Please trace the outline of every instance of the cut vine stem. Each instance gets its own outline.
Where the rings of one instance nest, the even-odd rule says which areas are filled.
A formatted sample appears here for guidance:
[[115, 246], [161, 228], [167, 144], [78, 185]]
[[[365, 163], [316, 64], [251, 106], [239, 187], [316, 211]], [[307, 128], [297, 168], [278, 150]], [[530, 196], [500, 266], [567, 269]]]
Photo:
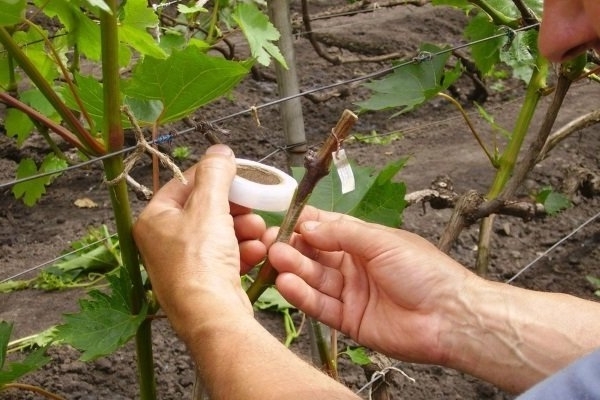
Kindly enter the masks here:
[[[300, 183], [282, 223], [275, 242], [289, 242], [298, 219], [309, 197], [320, 179], [328, 175], [333, 155], [339, 150], [341, 145], [350, 132], [358, 118], [354, 113], [345, 109], [338, 122], [326, 140], [317, 153], [309, 152], [305, 158], [304, 166], [306, 171]], [[254, 304], [265, 290], [274, 283], [277, 273], [267, 258], [260, 269], [256, 279], [248, 289], [247, 294], [250, 300]]]

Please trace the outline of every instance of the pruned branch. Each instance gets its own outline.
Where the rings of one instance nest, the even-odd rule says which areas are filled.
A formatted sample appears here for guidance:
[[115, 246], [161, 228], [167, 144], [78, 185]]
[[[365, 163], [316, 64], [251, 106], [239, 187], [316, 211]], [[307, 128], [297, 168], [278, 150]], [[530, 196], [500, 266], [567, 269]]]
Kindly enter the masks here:
[[559, 143], [571, 135], [577, 132], [600, 122], [600, 109], [598, 109], [581, 116], [563, 126], [550, 135], [547, 139], [536, 161], [539, 162], [547, 157], [549, 152]]
[[[491, 214], [485, 214], [487, 204], [482, 194], [472, 190], [461, 195], [453, 190], [453, 183], [449, 177], [444, 175], [436, 177], [429, 188], [405, 194], [405, 200], [408, 206], [421, 204], [425, 210], [426, 203], [433, 209], [456, 209], [449, 223], [448, 235], [443, 235], [439, 245], [443, 251], [448, 251], [453, 241], [452, 236], [464, 228]], [[587, 197], [600, 196], [600, 174], [582, 167], [571, 167], [567, 172], [561, 192], [570, 197], [578, 192]], [[503, 215], [520, 218], [524, 221], [542, 218], [548, 215], [544, 205], [528, 197], [516, 197], [509, 199], [499, 200], [493, 214]]]
[[399, 0], [373, 3], [366, 0], [350, 4], [341, 9], [332, 10], [316, 15], [310, 15], [308, 7], [308, 0], [302, 0], [302, 16], [301, 18], [304, 30], [303, 34], [306, 36], [317, 55], [334, 65], [354, 63], [375, 62], [382, 62], [395, 59], [400, 59], [406, 55], [402, 53], [394, 52], [372, 56], [366, 56], [360, 55], [348, 58], [343, 58], [339, 56], [332, 56], [322, 48], [318, 38], [313, 31], [311, 22], [318, 19], [332, 18], [341, 16], [348, 17], [359, 13], [372, 12], [385, 7], [395, 7], [401, 5], [406, 5], [423, 6], [429, 2], [426, 0]]

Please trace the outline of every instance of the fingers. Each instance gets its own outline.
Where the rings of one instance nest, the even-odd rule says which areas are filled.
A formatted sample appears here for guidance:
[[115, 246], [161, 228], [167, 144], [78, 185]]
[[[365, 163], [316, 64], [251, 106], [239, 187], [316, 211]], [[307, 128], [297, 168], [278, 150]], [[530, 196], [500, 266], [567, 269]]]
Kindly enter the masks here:
[[242, 214], [234, 216], [234, 226], [236, 234], [238, 241], [252, 240], [261, 238], [266, 230], [266, 225], [263, 219], [259, 216], [255, 214]]
[[344, 284], [344, 278], [341, 272], [336, 268], [331, 268], [305, 256], [295, 248], [283, 243], [275, 243], [269, 250], [269, 258], [272, 264], [280, 274], [288, 272], [298, 276], [311, 287], [328, 296], [336, 298], [340, 298]]
[[328, 296], [313, 288], [297, 275], [290, 273], [281, 273], [276, 280], [276, 285], [278, 290], [286, 300], [299, 309], [303, 310], [308, 316], [312, 317], [337, 330], [341, 330], [341, 324], [343, 312], [343, 303], [336, 298]]
[[234, 216], [234, 227], [237, 239], [239, 243], [240, 255], [240, 271], [243, 276], [246, 273], [260, 262], [266, 257], [267, 247], [263, 242], [259, 240], [265, 232], [266, 228], [264, 220], [259, 216], [255, 214], [243, 214]]
[[267, 250], [266, 246], [261, 241], [255, 240], [249, 240], [239, 243], [240, 255], [240, 274], [244, 275], [249, 272], [252, 268], [262, 261], [266, 256]]
[[190, 214], [191, 218], [204, 214], [208, 209], [211, 214], [220, 214], [229, 213], [229, 206], [228, 197], [231, 184], [236, 172], [236, 168], [234, 156], [232, 150], [228, 147], [224, 145], [214, 145], [209, 148], [198, 165], [195, 170], [194, 187], [184, 207]]

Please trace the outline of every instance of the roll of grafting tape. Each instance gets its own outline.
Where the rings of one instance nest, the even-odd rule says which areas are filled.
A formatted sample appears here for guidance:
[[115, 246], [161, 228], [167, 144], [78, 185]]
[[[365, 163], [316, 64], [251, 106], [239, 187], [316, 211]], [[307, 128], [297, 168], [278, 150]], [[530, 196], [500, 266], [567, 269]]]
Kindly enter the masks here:
[[297, 183], [295, 179], [287, 174], [273, 167], [262, 164], [254, 161], [243, 159], [236, 159], [237, 169], [237, 174], [234, 179], [229, 194], [229, 200], [233, 203], [258, 210], [278, 212], [287, 210], [293, 197], [297, 187]]

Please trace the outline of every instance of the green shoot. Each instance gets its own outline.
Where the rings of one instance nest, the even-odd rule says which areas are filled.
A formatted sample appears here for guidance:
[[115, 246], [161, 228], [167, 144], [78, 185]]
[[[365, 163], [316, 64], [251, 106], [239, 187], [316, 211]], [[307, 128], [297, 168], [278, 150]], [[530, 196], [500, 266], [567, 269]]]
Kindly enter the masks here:
[[191, 150], [190, 147], [186, 146], [176, 146], [172, 151], [172, 156], [176, 159], [180, 161], [181, 161], [185, 160], [189, 158], [191, 154]]
[[600, 297], [600, 278], [595, 277], [591, 276], [586, 276], [586, 279], [594, 286], [596, 290], [595, 289], [594, 295]]
[[365, 348], [360, 346], [347, 346], [346, 349], [338, 354], [340, 356], [344, 355], [348, 356], [351, 361], [355, 364], [360, 366], [369, 364], [372, 362]]

